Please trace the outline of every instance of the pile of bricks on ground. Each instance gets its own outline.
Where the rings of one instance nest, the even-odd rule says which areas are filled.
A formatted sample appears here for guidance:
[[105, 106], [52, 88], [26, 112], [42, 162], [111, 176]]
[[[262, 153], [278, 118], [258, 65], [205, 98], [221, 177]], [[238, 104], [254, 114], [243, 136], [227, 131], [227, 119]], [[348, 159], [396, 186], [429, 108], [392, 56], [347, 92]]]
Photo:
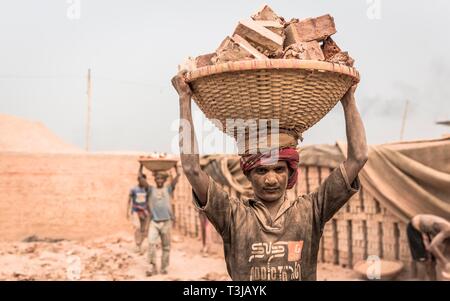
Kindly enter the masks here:
[[354, 61], [347, 52], [343, 52], [331, 37], [336, 31], [333, 17], [328, 14], [316, 18], [298, 19], [293, 19], [288, 22], [278, 15], [268, 6], [264, 5], [261, 9], [248, 20], [244, 20], [239, 22], [233, 34], [225, 39], [214, 53], [202, 55], [185, 63], [182, 67], [188, 70], [226, 62], [259, 59], [292, 59], [324, 61], [353, 66]]

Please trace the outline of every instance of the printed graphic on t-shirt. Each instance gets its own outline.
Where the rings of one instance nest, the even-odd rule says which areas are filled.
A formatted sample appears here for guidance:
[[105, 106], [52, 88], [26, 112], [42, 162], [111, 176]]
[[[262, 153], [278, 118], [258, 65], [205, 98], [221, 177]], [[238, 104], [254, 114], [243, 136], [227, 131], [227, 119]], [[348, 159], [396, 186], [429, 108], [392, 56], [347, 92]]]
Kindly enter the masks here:
[[156, 201], [165, 200], [170, 197], [171, 191], [170, 185], [165, 187], [152, 189], [152, 199]]
[[146, 201], [146, 193], [144, 192], [136, 192], [136, 195], [135, 202], [139, 204], [144, 204]]
[[286, 281], [291, 280], [300, 280], [301, 276], [301, 268], [300, 264], [303, 245], [303, 241], [279, 241], [274, 243], [270, 242], [263, 242], [253, 243], [251, 247], [251, 255], [249, 258], [249, 262], [252, 266], [250, 272], [250, 281], [267, 280], [282, 280]]

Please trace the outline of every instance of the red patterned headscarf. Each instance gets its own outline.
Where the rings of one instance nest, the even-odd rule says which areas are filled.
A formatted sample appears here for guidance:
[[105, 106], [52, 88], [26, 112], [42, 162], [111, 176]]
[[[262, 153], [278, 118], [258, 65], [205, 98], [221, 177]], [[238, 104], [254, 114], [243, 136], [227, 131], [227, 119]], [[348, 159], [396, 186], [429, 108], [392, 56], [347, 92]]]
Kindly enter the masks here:
[[274, 151], [270, 152], [260, 153], [249, 155], [245, 155], [241, 156], [240, 163], [241, 168], [244, 174], [248, 174], [251, 170], [264, 164], [273, 164], [279, 161], [286, 161], [287, 164], [291, 172], [290, 172], [288, 180], [287, 189], [290, 189], [294, 187], [297, 181], [298, 175], [298, 171], [299, 155], [296, 149], [291, 147], [278, 149], [278, 153]]

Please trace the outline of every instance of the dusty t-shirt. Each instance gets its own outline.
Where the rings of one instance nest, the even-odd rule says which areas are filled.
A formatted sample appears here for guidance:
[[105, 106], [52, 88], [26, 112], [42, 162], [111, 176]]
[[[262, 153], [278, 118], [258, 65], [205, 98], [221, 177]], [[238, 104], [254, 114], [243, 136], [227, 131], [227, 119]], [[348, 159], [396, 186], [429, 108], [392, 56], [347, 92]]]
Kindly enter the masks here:
[[316, 271], [318, 248], [324, 225], [359, 189], [359, 180], [357, 179], [350, 185], [344, 168], [341, 163], [319, 187], [316, 191], [290, 201], [285, 199], [273, 221], [268, 210], [260, 201], [252, 199], [245, 199], [239, 200], [231, 197], [210, 177], [206, 205], [201, 207], [194, 192], [194, 203], [208, 218], [222, 236], [228, 273], [233, 280], [316, 280]]
[[166, 221], [172, 219], [171, 201], [173, 194], [173, 189], [171, 185], [168, 185], [163, 187], [159, 188], [152, 186], [150, 186], [150, 190], [149, 205], [153, 221]]

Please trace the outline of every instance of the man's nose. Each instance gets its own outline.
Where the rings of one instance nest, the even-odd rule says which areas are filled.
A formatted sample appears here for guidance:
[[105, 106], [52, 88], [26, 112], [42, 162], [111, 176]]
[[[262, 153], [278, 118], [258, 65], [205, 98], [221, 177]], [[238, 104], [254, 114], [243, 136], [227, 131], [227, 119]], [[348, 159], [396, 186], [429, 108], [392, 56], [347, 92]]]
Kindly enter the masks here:
[[277, 184], [277, 182], [278, 182], [276, 177], [274, 173], [270, 172], [269, 172], [266, 177], [265, 180], [265, 184], [268, 185], [272, 186]]

